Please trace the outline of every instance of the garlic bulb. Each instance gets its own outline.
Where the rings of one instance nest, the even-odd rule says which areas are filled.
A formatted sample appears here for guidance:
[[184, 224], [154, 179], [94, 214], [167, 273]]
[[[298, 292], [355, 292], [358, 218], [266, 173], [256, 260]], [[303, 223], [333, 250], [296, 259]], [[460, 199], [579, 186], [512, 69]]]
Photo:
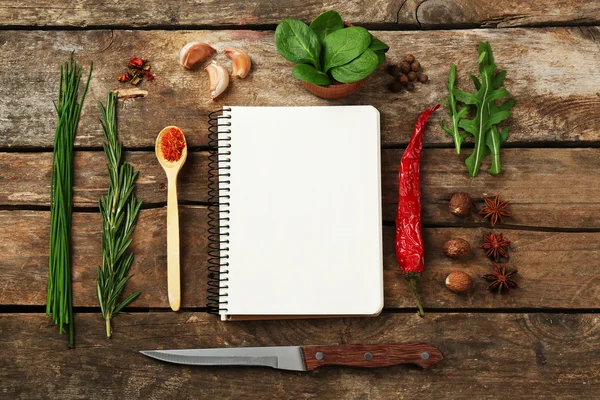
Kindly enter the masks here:
[[225, 91], [229, 83], [229, 72], [223, 66], [217, 65], [214, 61], [204, 69], [209, 73], [210, 86], [210, 91], [209, 91], [211, 99], [214, 99], [218, 96]]
[[243, 79], [247, 76], [250, 70], [251, 66], [251, 60], [247, 53], [243, 50], [235, 48], [230, 48], [225, 50], [225, 54], [228, 58], [232, 60], [232, 64], [233, 68], [232, 75]]
[[179, 61], [184, 67], [189, 69], [193, 67], [193, 66], [207, 57], [216, 49], [207, 44], [202, 42], [190, 42], [185, 45], [181, 50], [179, 56]]

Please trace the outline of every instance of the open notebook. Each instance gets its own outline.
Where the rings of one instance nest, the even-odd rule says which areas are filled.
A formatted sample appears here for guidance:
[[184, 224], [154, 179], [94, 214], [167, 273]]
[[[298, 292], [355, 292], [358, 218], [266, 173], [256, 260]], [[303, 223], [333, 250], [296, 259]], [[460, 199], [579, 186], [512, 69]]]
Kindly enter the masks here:
[[210, 135], [212, 150], [210, 168], [210, 194], [213, 205], [210, 211], [210, 245], [209, 308], [224, 320], [361, 315], [378, 315], [383, 306], [383, 282], [379, 112], [372, 106], [338, 106], [334, 107], [226, 107], [210, 115]]

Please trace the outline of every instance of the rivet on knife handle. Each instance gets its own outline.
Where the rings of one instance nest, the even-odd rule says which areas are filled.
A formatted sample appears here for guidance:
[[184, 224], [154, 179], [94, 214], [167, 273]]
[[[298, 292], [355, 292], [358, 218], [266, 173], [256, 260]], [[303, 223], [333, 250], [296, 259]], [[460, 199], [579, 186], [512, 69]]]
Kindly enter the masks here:
[[322, 346], [302, 346], [302, 348], [307, 370], [312, 370], [323, 365], [341, 365], [361, 367], [382, 367], [400, 364], [414, 364], [426, 368], [442, 360], [443, 356], [438, 349], [425, 343], [412, 343], [408, 344], [389, 344]]

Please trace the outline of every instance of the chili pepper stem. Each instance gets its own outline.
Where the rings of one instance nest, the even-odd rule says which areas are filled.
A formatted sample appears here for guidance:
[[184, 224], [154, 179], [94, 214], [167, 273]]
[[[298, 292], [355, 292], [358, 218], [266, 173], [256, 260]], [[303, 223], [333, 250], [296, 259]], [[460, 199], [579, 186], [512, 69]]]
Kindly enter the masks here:
[[419, 292], [419, 278], [417, 275], [411, 274], [407, 274], [405, 277], [409, 284], [411, 290], [415, 298], [418, 310], [418, 314], [422, 319], [424, 316], [424, 312], [421, 304]]

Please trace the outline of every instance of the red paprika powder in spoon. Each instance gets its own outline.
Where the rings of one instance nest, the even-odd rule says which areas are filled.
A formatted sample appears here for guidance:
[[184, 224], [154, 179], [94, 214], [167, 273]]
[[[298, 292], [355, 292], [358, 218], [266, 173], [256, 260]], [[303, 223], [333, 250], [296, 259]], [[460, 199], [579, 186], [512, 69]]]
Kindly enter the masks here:
[[396, 227], [395, 246], [396, 256], [403, 274], [407, 280], [416, 299], [419, 316], [424, 316], [418, 293], [419, 279], [424, 267], [424, 250], [422, 238], [420, 188], [420, 161], [422, 149], [422, 135], [427, 121], [431, 113], [439, 108], [439, 104], [422, 112], [417, 121], [409, 143], [402, 157], [399, 172], [399, 193], [396, 220]]
[[174, 162], [178, 161], [181, 158], [183, 150], [186, 145], [184, 137], [182, 133], [179, 129], [172, 127], [164, 134], [161, 140], [161, 150], [164, 157], [167, 161]]

